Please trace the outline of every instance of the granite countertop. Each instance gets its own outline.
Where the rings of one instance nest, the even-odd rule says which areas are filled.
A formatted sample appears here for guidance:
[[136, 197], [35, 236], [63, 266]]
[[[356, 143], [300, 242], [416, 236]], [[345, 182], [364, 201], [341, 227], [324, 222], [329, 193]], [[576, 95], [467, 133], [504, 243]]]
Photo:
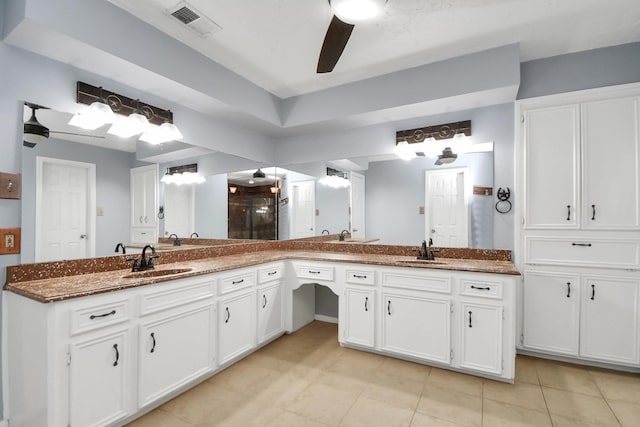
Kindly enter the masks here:
[[[328, 252], [296, 250], [257, 250], [234, 254], [206, 257], [197, 259], [169, 260], [174, 262], [162, 263], [162, 256], [154, 270], [132, 273], [130, 269], [112, 269], [108, 271], [88, 272], [79, 272], [54, 275], [44, 278], [42, 274], [20, 279], [17, 274], [7, 274], [8, 281], [4, 289], [44, 303], [54, 302], [79, 297], [108, 292], [228, 270], [288, 259], [353, 263], [397, 267], [405, 267], [515, 275], [520, 274], [510, 260], [499, 260], [456, 258], [438, 258], [434, 261], [418, 261], [414, 256], [371, 253]], [[149, 276], [157, 272], [177, 269], [188, 271], [166, 276]], [[64, 265], [64, 261], [55, 265]]]

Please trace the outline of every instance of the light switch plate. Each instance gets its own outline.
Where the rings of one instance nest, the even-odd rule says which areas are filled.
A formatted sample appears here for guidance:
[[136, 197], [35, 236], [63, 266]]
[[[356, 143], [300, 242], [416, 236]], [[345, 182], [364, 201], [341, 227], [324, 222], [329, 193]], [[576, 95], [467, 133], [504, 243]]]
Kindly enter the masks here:
[[4, 173], [0, 172], [0, 198], [7, 199], [20, 199], [21, 187], [21, 174], [16, 174]]
[[5, 228], [0, 230], [0, 254], [16, 254], [20, 253], [20, 228]]
[[425, 208], [424, 206], [420, 206], [419, 209], [419, 215], [424, 215], [425, 213]]

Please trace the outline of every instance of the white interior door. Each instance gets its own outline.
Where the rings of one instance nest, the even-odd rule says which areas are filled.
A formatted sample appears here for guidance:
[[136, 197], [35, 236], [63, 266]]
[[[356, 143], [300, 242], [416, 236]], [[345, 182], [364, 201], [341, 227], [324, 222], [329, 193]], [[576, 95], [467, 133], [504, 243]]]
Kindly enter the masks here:
[[291, 199], [292, 211], [291, 234], [291, 238], [301, 238], [314, 236], [315, 226], [315, 181], [302, 181], [291, 184]]
[[195, 231], [194, 223], [195, 184], [184, 185], [168, 184], [164, 186], [164, 202], [165, 216], [164, 235], [168, 236], [174, 233], [180, 237], [188, 237]]
[[353, 238], [365, 238], [365, 177], [360, 174], [352, 172], [351, 175], [351, 233]]
[[95, 256], [95, 215], [96, 195], [95, 191], [96, 175], [95, 164], [41, 157], [37, 157], [36, 196], [36, 236], [35, 261], [40, 262], [91, 257]]
[[468, 247], [468, 207], [467, 192], [466, 168], [426, 171], [426, 188], [425, 203], [426, 207], [425, 230], [426, 240], [433, 239], [434, 246], [443, 247]]

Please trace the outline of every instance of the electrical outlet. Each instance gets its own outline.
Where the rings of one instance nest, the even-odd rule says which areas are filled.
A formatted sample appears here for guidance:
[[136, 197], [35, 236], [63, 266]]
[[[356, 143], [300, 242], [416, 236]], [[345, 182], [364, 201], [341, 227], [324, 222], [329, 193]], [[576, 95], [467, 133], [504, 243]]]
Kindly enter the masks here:
[[3, 229], [0, 229], [0, 254], [15, 254], [20, 253], [20, 228], [7, 228]]

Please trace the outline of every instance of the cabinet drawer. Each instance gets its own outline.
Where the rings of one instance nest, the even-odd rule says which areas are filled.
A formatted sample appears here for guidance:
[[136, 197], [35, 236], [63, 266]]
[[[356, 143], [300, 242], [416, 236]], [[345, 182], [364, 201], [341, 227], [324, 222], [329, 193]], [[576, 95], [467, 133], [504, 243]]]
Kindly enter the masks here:
[[299, 278], [311, 279], [324, 280], [334, 280], [334, 268], [330, 266], [309, 264], [298, 264], [296, 267], [296, 276]]
[[461, 280], [461, 287], [460, 291], [461, 295], [497, 299], [502, 299], [502, 283], [496, 282], [491, 282], [476, 280]]
[[442, 277], [411, 273], [412, 272], [382, 272], [382, 282], [383, 286], [416, 290], [432, 291], [442, 293], [451, 293], [451, 281], [450, 277]]
[[241, 270], [234, 273], [225, 275], [221, 277], [220, 294], [225, 294], [240, 289], [244, 289], [256, 285], [256, 274], [255, 270]]
[[196, 280], [180, 280], [160, 287], [151, 292], [144, 293], [140, 297], [140, 315], [146, 315], [170, 308], [214, 297], [213, 286], [215, 279], [212, 278], [203, 282], [201, 277]]
[[525, 243], [525, 259], [527, 264], [538, 264], [561, 265], [570, 264], [574, 265], [599, 266], [609, 268], [615, 267], [622, 268], [636, 268], [640, 266], [640, 243], [636, 240], [628, 240], [575, 238], [527, 237]]
[[105, 302], [85, 307], [72, 308], [70, 315], [70, 335], [74, 335], [127, 321], [131, 319], [131, 308], [129, 299], [124, 300]]
[[258, 283], [264, 283], [275, 280], [280, 279], [283, 277], [284, 268], [284, 264], [276, 264], [260, 268], [258, 271]]
[[131, 232], [131, 243], [142, 243], [155, 244], [157, 241], [155, 230], [152, 228], [142, 228], [132, 227]]
[[346, 283], [369, 285], [375, 285], [375, 273], [373, 270], [359, 269], [346, 269]]

